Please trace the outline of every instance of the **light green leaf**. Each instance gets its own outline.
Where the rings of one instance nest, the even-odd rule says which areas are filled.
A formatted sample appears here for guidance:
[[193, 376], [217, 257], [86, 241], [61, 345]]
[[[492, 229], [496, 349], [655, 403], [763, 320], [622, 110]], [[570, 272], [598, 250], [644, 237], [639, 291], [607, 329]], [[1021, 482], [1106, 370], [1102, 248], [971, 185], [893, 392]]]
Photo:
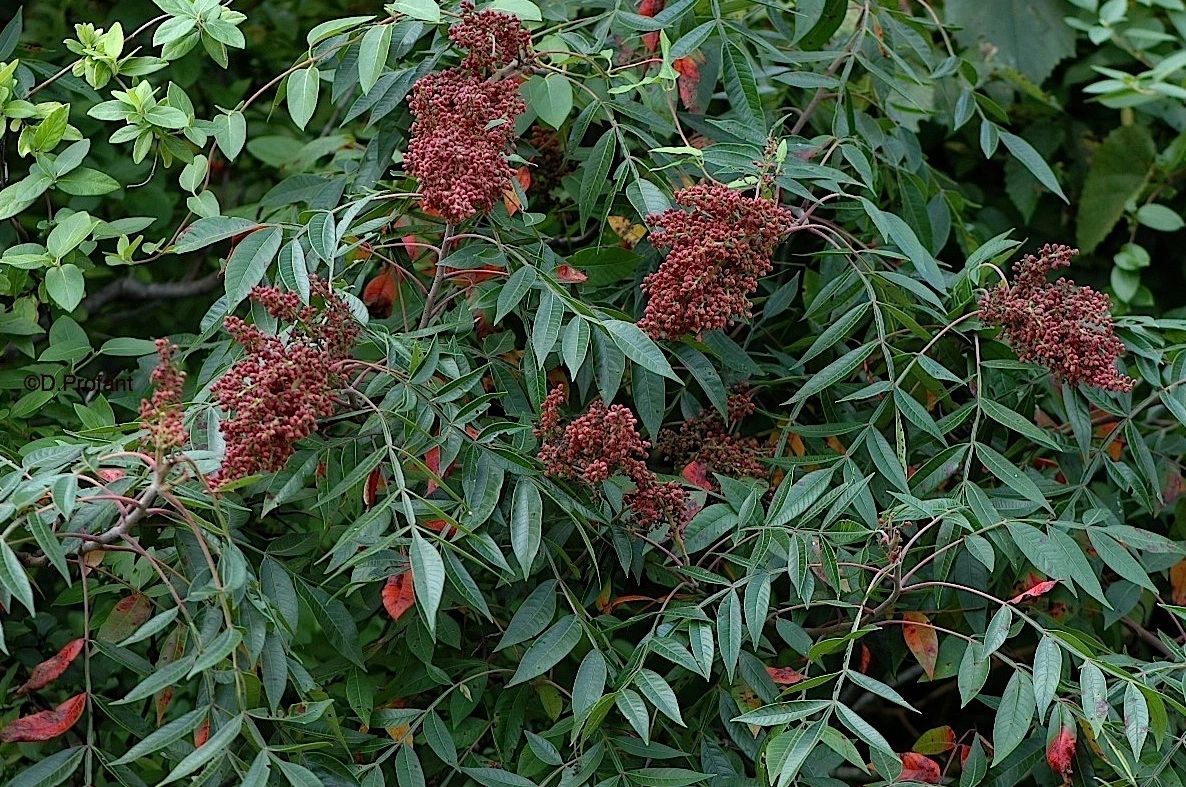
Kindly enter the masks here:
[[314, 113], [317, 106], [319, 90], [320, 71], [314, 66], [294, 71], [288, 78], [286, 99], [289, 113], [293, 121], [299, 128], [304, 129]]

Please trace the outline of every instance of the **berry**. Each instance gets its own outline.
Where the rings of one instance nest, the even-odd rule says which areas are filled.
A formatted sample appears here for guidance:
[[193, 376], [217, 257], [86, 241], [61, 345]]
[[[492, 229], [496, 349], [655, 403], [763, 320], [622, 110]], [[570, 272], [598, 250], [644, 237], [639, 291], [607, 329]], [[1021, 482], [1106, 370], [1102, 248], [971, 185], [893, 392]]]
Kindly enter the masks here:
[[165, 339], [158, 339], [155, 344], [159, 359], [158, 365], [151, 374], [150, 379], [155, 388], [151, 399], [143, 399], [140, 405], [140, 415], [141, 423], [148, 433], [146, 441], [161, 456], [184, 445], [189, 438], [183, 422], [182, 391], [186, 375], [177, 369], [172, 360], [176, 347]]
[[640, 327], [654, 338], [676, 339], [688, 334], [699, 336], [706, 331], [724, 328], [738, 319], [748, 319], [752, 306], [747, 297], [757, 289], [759, 279], [773, 269], [771, 257], [777, 244], [790, 231], [793, 219], [790, 211], [763, 197], [747, 197], [723, 184], [708, 182], [677, 191], [676, 201], [691, 211], [669, 209], [648, 219], [655, 227], [650, 240], [656, 246], [672, 249], [657, 271], [645, 277], [642, 287], [649, 297]]
[[1083, 384], [1114, 391], [1128, 392], [1137, 382], [1118, 371], [1116, 361], [1124, 352], [1124, 346], [1115, 335], [1109, 296], [1086, 286], [1079, 286], [1064, 277], [1050, 284], [1046, 277], [1052, 269], [1068, 267], [1077, 250], [1064, 245], [1047, 244], [1036, 255], [1027, 255], [1014, 265], [1016, 276], [1012, 287], [1006, 281], [984, 294], [980, 301], [980, 315], [986, 322], [1000, 326], [1003, 337], [1021, 360], [1045, 366], [1059, 381], [1074, 385]]

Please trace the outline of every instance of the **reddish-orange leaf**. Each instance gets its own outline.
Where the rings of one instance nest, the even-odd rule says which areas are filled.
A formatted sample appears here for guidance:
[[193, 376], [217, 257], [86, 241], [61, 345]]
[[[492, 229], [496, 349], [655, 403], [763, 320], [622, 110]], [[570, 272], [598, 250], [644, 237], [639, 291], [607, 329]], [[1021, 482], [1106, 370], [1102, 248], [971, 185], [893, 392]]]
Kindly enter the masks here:
[[428, 478], [426, 493], [430, 495], [438, 489], [437, 479], [440, 475], [441, 450], [439, 446], [434, 446], [425, 454], [425, 464], [432, 475]]
[[[508, 214], [513, 216], [522, 206], [512, 183], [507, 186], [504, 195], [504, 204], [507, 210]], [[525, 165], [518, 168], [515, 173], [515, 177], [524, 193], [528, 191], [532, 182], [532, 177], [529, 165]]]
[[926, 731], [921, 735], [912, 748], [914, 752], [926, 755], [936, 755], [953, 749], [956, 744], [956, 738], [955, 731], [949, 726], [942, 726]]
[[210, 732], [210, 719], [206, 718], [199, 724], [194, 733], [194, 744], [195, 748], [200, 748], [207, 742]]
[[781, 686], [793, 685], [803, 680], [803, 675], [791, 668], [787, 667], [773, 667], [767, 666], [766, 670], [774, 683]]
[[368, 510], [373, 507], [377, 499], [378, 492], [385, 484], [382, 474], [382, 469], [376, 466], [370, 473], [363, 489], [363, 499], [364, 507]]
[[0, 731], [0, 741], [9, 742], [33, 742], [49, 740], [62, 735], [79, 720], [86, 705], [87, 695], [83, 693], [70, 698], [53, 709], [36, 713], [16, 719]]
[[898, 778], [899, 781], [914, 781], [929, 784], [939, 784], [942, 777], [941, 769], [938, 763], [924, 755], [913, 752], [909, 752], [901, 755], [903, 769]]
[[872, 659], [872, 653], [868, 646], [863, 643], [860, 643], [860, 651], [858, 669], [861, 673], [868, 674]]
[[443, 519], [431, 519], [424, 522], [424, 525], [431, 530], [440, 534], [444, 538], [449, 539], [456, 535], [457, 531], [453, 526]]
[[1018, 604], [1027, 599], [1032, 599], [1040, 597], [1054, 588], [1057, 584], [1057, 580], [1048, 580], [1038, 582], [1009, 600], [1009, 603]]
[[41, 689], [62, 675], [73, 661], [81, 652], [85, 644], [85, 639], [79, 638], [68, 643], [55, 655], [34, 667], [28, 680], [16, 690], [15, 694], [20, 695]]
[[100, 641], [119, 642], [131, 635], [152, 615], [152, 604], [148, 597], [140, 593], [132, 593], [122, 599], [117, 603], [100, 628], [96, 636]]
[[698, 65], [692, 57], [682, 57], [673, 61], [672, 66], [679, 75], [677, 86], [680, 98], [685, 108], [691, 111], [698, 111], [698, 104], [697, 99], [700, 80], [700, 74]]
[[116, 468], [104, 468], [96, 471], [97, 477], [105, 483], [110, 483], [126, 477], [126, 471]]
[[365, 285], [362, 295], [362, 300], [372, 317], [385, 318], [391, 315], [397, 294], [397, 288], [392, 265], [384, 264], [380, 272]]
[[446, 276], [455, 283], [465, 288], [471, 287], [494, 278], [506, 275], [506, 271], [501, 268], [489, 266], [484, 267], [464, 269], [452, 268], [446, 268]]
[[[653, 17], [663, 10], [665, 4], [665, 0], [641, 0], [638, 9], [638, 15], [646, 17]], [[659, 31], [646, 32], [642, 37], [644, 45], [648, 52], [652, 52], [657, 48], [659, 41]]]
[[708, 469], [707, 465], [702, 462], [695, 461], [688, 464], [682, 469], [682, 477], [690, 483], [703, 489], [711, 491], [715, 487], [709, 478]]
[[582, 271], [566, 263], [556, 266], [554, 273], [559, 282], [567, 284], [580, 284], [588, 281], [588, 275]]
[[601, 611], [606, 614], [612, 613], [617, 607], [627, 603], [638, 602], [649, 602], [653, 603], [655, 599], [649, 596], [636, 594], [629, 594], [615, 597], [608, 602]]
[[1186, 559], [1174, 565], [1170, 570], [1171, 592], [1171, 600], [1174, 605], [1186, 605]]
[[403, 614], [413, 607], [415, 602], [411, 570], [393, 576], [387, 580], [382, 592], [383, 605], [392, 619], [398, 621]]
[[903, 634], [906, 644], [920, 664], [929, 678], [933, 678], [938, 654], [938, 639], [936, 631], [930, 624], [926, 616], [918, 612], [907, 612], [903, 617], [907, 622], [903, 627]]

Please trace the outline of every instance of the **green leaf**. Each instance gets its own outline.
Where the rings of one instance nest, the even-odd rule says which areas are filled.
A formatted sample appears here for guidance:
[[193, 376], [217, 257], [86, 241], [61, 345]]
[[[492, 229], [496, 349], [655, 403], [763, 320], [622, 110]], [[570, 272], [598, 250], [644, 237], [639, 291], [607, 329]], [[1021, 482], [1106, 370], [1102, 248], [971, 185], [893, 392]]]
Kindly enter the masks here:
[[495, 324], [497, 324], [516, 307], [537, 280], [538, 276], [536, 268], [528, 264], [514, 271], [500, 289], [497, 304]]
[[1124, 213], [1126, 204], [1140, 191], [1154, 162], [1156, 151], [1154, 142], [1148, 130], [1141, 124], [1122, 125], [1112, 131], [1095, 152], [1079, 201], [1076, 223], [1078, 246], [1084, 254], [1092, 252], [1108, 235]]
[[319, 91], [320, 71], [314, 66], [294, 71], [288, 78], [286, 99], [288, 111], [293, 121], [299, 128], [304, 129], [316, 110]]
[[1082, 708], [1086, 719], [1098, 737], [1109, 714], [1108, 690], [1105, 677], [1101, 669], [1091, 662], [1084, 662], [1080, 672], [1080, 684]]
[[418, 609], [430, 633], [435, 636], [436, 616], [443, 593], [445, 578], [445, 572], [443, 560], [434, 546], [420, 535], [418, 531], [414, 531], [410, 553], [415, 595]]
[[984, 413], [994, 420], [1010, 429], [1035, 442], [1057, 451], [1063, 450], [1061, 446], [1045, 431], [1036, 426], [1019, 414], [989, 398], [983, 397], [978, 400], [980, 406]]
[[391, 9], [398, 13], [404, 14], [414, 19], [435, 24], [441, 22], [441, 13], [438, 4], [432, 0], [395, 0], [391, 5]]
[[1024, 139], [1008, 132], [1002, 131], [1000, 135], [1000, 139], [1013, 156], [1045, 187], [1062, 199], [1068, 205], [1069, 201], [1050, 167], [1034, 147]]
[[753, 71], [745, 52], [731, 41], [727, 41], [721, 51], [724, 83], [730, 104], [746, 124], [765, 133], [765, 118]]
[[241, 240], [234, 250], [227, 264], [224, 278], [229, 308], [245, 300], [252, 288], [262, 281], [270, 264], [280, 248], [283, 238], [283, 232], [280, 227], [268, 227], [251, 233]]
[[205, 708], [198, 708], [156, 729], [141, 741], [135, 745], [124, 755], [111, 764], [120, 765], [133, 762], [158, 750], [170, 745], [183, 738], [196, 728], [209, 711]]
[[182, 232], [172, 250], [176, 253], [184, 253], [203, 248], [214, 243], [252, 230], [260, 226], [257, 222], [241, 218], [225, 216], [200, 218]]
[[38, 759], [35, 764], [18, 774], [11, 780], [5, 783], [5, 787], [56, 787], [71, 777], [81, 763], [86, 752], [86, 746], [74, 746]]
[[605, 659], [598, 650], [592, 649], [584, 658], [577, 672], [572, 693], [572, 710], [574, 718], [581, 724], [593, 706], [603, 697], [607, 676], [607, 667]]
[[873, 351], [876, 347], [875, 343], [871, 342], [848, 352], [808, 378], [804, 384], [787, 403], [796, 403], [822, 391], [846, 377], [856, 370]]
[[543, 20], [539, 6], [530, 0], [494, 0], [486, 7], [492, 10], [504, 12], [517, 16], [522, 20], [539, 22]]
[[991, 473], [1016, 492], [1032, 502], [1045, 507], [1050, 507], [1045, 497], [1035, 483], [1009, 460], [994, 449], [982, 443], [976, 443], [975, 447], [976, 455]]
[[680, 712], [678, 699], [668, 683], [657, 673], [651, 670], [643, 668], [634, 676], [634, 683], [639, 689], [643, 696], [648, 700], [662, 713], [670, 719], [681, 726], [685, 726]]
[[1127, 683], [1123, 703], [1123, 713], [1125, 734], [1134, 755], [1139, 760], [1149, 731], [1150, 717], [1148, 704], [1142, 692], [1135, 683]]
[[736, 591], [731, 589], [720, 603], [716, 620], [717, 630], [717, 638], [721, 652], [722, 662], [731, 681], [737, 665], [741, 649], [742, 633], [742, 613], [740, 600], [737, 595]]
[[517, 669], [507, 686], [514, 686], [537, 677], [550, 669], [566, 657], [583, 636], [582, 627], [574, 615], [568, 615], [555, 623], [529, 647], [521, 659]]
[[375, 18], [372, 14], [364, 16], [355, 16], [338, 19], [333, 19], [320, 23], [310, 30], [306, 38], [307, 44], [311, 46], [345, 31], [350, 30]]
[[825, 492], [834, 472], [834, 468], [824, 468], [810, 472], [791, 483], [788, 476], [779, 487], [772, 499], [766, 521], [766, 526], [772, 528], [781, 527], [790, 523], [809, 509]]
[[45, 276], [45, 286], [48, 294], [60, 307], [69, 312], [78, 306], [85, 294], [85, 281], [81, 270], [72, 263], [66, 263], [49, 269]]
[[234, 717], [210, 737], [201, 747], [196, 749], [182, 760], [159, 784], [166, 784], [182, 778], [198, 770], [217, 757], [221, 756], [231, 743], [238, 738], [242, 726], [243, 716]]
[[536, 587], [526, 598], [515, 613], [495, 648], [496, 652], [528, 640], [536, 636], [546, 628], [554, 616], [556, 607], [555, 590], [556, 580], [547, 580]]
[[395, 759], [394, 767], [397, 783], [401, 787], [425, 787], [425, 777], [418, 757], [411, 746], [399, 746]]
[[700, 784], [713, 778], [713, 775], [681, 768], [665, 767], [649, 767], [631, 771], [627, 775], [631, 783], [643, 787], [686, 787], [690, 785]]
[[558, 73], [551, 73], [546, 77], [534, 76], [524, 84], [523, 91], [529, 106], [543, 121], [552, 127], [558, 129], [563, 125], [573, 107], [573, 93], [571, 83], [565, 75]]
[[151, 696], [161, 689], [178, 684], [183, 681], [195, 659], [192, 654], [159, 668], [138, 684], [121, 699], [112, 703], [114, 705], [128, 704]]
[[617, 138], [614, 133], [605, 133], [598, 140], [585, 163], [580, 185], [578, 204], [582, 223], [593, 213], [593, 209], [605, 188], [616, 150]]
[[997, 765], [1016, 749], [1029, 732], [1035, 709], [1034, 689], [1030, 677], [1023, 671], [1018, 670], [1012, 672], [994, 719], [993, 738], [994, 752], [992, 764]]
[[1063, 663], [1061, 648], [1049, 634], [1043, 636], [1035, 652], [1033, 671], [1033, 682], [1036, 707], [1039, 719], [1045, 718], [1046, 711], [1055, 696], [1062, 673]]
[[539, 490], [534, 481], [525, 476], [520, 478], [516, 485], [513, 496], [511, 523], [511, 540], [514, 553], [523, 573], [526, 580], [541, 544], [542, 534], [542, 500]]
[[995, 0], [989, 4], [982, 0], [949, 0], [945, 5], [945, 22], [956, 26], [958, 40], [966, 47], [992, 50], [994, 64], [1017, 69], [1034, 84], [1041, 84], [1061, 60], [1074, 54], [1076, 37], [1073, 29], [1063, 21], [1066, 11], [1061, 0]]
[[242, 634], [236, 629], [229, 629], [224, 631], [204, 648], [199, 653], [192, 667], [185, 677], [189, 679], [223, 661], [238, 645], [242, 640]]
[[364, 35], [360, 43], [357, 63], [359, 76], [359, 84], [364, 95], [368, 94], [377, 81], [386, 64], [391, 44], [393, 26], [386, 24], [371, 26]]
[[660, 349], [636, 324], [620, 320], [607, 320], [602, 323], [614, 342], [629, 359], [653, 372], [678, 382], [678, 378]]
[[18, 557], [5, 541], [0, 540], [0, 585], [15, 597], [26, 608], [30, 615], [35, 615], [34, 600], [32, 588]]

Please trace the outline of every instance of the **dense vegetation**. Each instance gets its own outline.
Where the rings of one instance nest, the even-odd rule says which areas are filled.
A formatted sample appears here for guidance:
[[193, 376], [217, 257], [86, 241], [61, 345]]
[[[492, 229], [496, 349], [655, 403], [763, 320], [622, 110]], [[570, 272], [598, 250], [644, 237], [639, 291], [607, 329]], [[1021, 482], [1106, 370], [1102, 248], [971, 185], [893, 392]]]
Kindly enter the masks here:
[[1186, 410], [1182, 176], [1186, 173], [1186, 4], [1179, 0], [501, 0], [480, 3], [422, 0], [31, 0], [0, 25], [0, 654], [0, 779], [11, 785], [485, 785], [491, 787], [900, 784], [1181, 786], [1186, 767], [1186, 534], [1182, 528]]

